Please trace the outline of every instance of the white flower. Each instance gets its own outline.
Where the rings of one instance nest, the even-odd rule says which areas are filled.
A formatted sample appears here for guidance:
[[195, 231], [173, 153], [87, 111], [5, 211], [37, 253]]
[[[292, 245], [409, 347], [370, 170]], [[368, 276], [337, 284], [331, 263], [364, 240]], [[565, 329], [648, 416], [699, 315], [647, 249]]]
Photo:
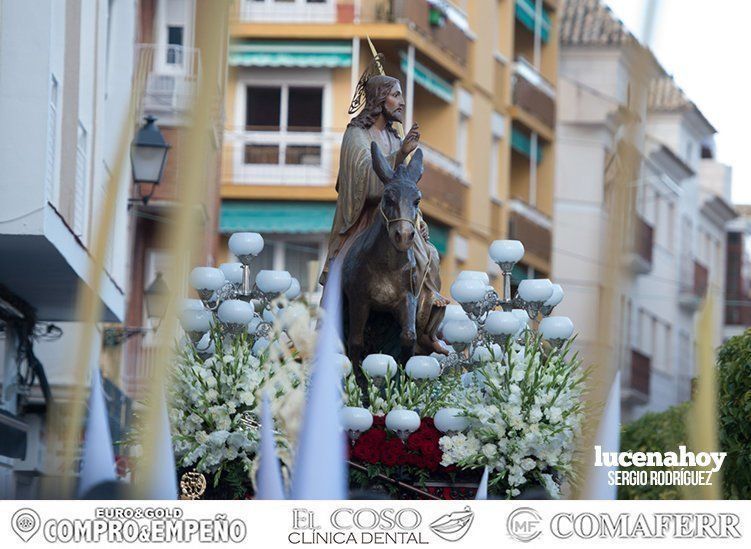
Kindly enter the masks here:
[[492, 444], [488, 443], [482, 446], [482, 452], [488, 459], [492, 459], [496, 456], [497, 452], [497, 447]]
[[229, 432], [226, 430], [219, 430], [215, 431], [208, 435], [208, 440], [209, 444], [216, 446], [223, 445], [229, 436]]

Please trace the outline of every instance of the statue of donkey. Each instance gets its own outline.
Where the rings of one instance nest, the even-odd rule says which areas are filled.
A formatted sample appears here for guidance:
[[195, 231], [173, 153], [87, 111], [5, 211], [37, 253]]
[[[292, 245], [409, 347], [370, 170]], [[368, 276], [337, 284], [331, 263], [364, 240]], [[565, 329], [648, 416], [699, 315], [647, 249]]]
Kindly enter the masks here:
[[366, 327], [371, 313], [389, 313], [399, 324], [400, 359], [403, 365], [413, 355], [417, 336], [416, 321], [418, 282], [415, 273], [415, 256], [412, 248], [417, 230], [416, 224], [421, 193], [417, 186], [423, 172], [423, 152], [417, 149], [408, 165], [401, 164], [393, 170], [376, 143], [371, 142], [371, 153], [374, 170], [384, 185], [383, 193], [379, 207], [381, 215], [376, 215], [370, 226], [362, 232], [347, 253], [342, 263], [342, 289], [346, 304], [348, 325], [347, 344], [347, 353], [354, 366], [355, 375], [367, 406], [366, 380], [359, 365], [365, 350]]

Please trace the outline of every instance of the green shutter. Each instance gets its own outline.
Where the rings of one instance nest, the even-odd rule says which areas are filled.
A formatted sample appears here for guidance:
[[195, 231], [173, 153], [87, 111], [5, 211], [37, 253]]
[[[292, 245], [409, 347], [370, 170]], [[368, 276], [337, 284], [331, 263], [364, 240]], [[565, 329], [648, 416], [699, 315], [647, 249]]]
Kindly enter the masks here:
[[[531, 140], [529, 136], [515, 126], [512, 125], [511, 138], [511, 145], [512, 149], [529, 158], [531, 158]], [[536, 161], [538, 164], [542, 162], [542, 149], [538, 139], [537, 156]]]
[[[515, 7], [515, 15], [517, 20], [534, 34], [535, 31], [536, 7], [535, 0], [517, 0]], [[549, 41], [549, 35], [551, 27], [551, 21], [549, 13], [543, 5], [542, 11], [542, 19], [540, 23], [540, 35], [543, 42]]]
[[241, 231], [265, 233], [329, 233], [332, 226], [335, 208], [335, 204], [330, 202], [258, 201], [228, 200], [222, 202], [219, 226], [220, 232], [224, 234]]
[[350, 42], [335, 41], [317, 42], [293, 41], [244, 41], [231, 44], [228, 58], [229, 66], [282, 67], [315, 68], [322, 67], [332, 68], [337, 67], [350, 67], [352, 60], [352, 47]]
[[449, 231], [450, 231], [449, 227], [433, 222], [428, 222], [430, 242], [434, 245], [440, 256], [445, 256], [448, 249]]
[[[454, 96], [452, 84], [439, 76], [428, 68], [415, 60], [414, 67], [414, 81], [421, 86], [438, 97], [447, 102], [452, 102]], [[407, 54], [403, 51], [399, 51], [400, 61], [400, 68], [406, 76], [408, 65]]]

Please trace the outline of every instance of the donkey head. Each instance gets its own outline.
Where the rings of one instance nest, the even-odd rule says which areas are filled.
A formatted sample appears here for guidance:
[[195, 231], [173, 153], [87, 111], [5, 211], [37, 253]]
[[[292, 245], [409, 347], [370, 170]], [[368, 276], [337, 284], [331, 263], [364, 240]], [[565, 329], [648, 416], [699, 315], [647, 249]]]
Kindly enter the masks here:
[[415, 237], [418, 209], [421, 193], [417, 186], [423, 172], [423, 154], [421, 149], [417, 149], [408, 165], [401, 164], [393, 170], [376, 143], [371, 142], [371, 153], [374, 170], [384, 185], [384, 189], [380, 205], [380, 209], [392, 244], [400, 251], [407, 251], [413, 244]]

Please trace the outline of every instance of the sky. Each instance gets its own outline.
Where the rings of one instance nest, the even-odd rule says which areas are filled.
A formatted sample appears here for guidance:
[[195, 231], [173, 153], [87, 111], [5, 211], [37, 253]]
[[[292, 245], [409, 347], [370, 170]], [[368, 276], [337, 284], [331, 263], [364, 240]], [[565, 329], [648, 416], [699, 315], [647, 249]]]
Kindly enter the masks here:
[[745, 0], [605, 0], [605, 2], [635, 36], [641, 40], [646, 2], [658, 2], [655, 12], [654, 33], [651, 47], [661, 64], [719, 132], [716, 137], [718, 160], [732, 167], [733, 181], [732, 196], [734, 203], [751, 203], [751, 67], [751, 1]]

